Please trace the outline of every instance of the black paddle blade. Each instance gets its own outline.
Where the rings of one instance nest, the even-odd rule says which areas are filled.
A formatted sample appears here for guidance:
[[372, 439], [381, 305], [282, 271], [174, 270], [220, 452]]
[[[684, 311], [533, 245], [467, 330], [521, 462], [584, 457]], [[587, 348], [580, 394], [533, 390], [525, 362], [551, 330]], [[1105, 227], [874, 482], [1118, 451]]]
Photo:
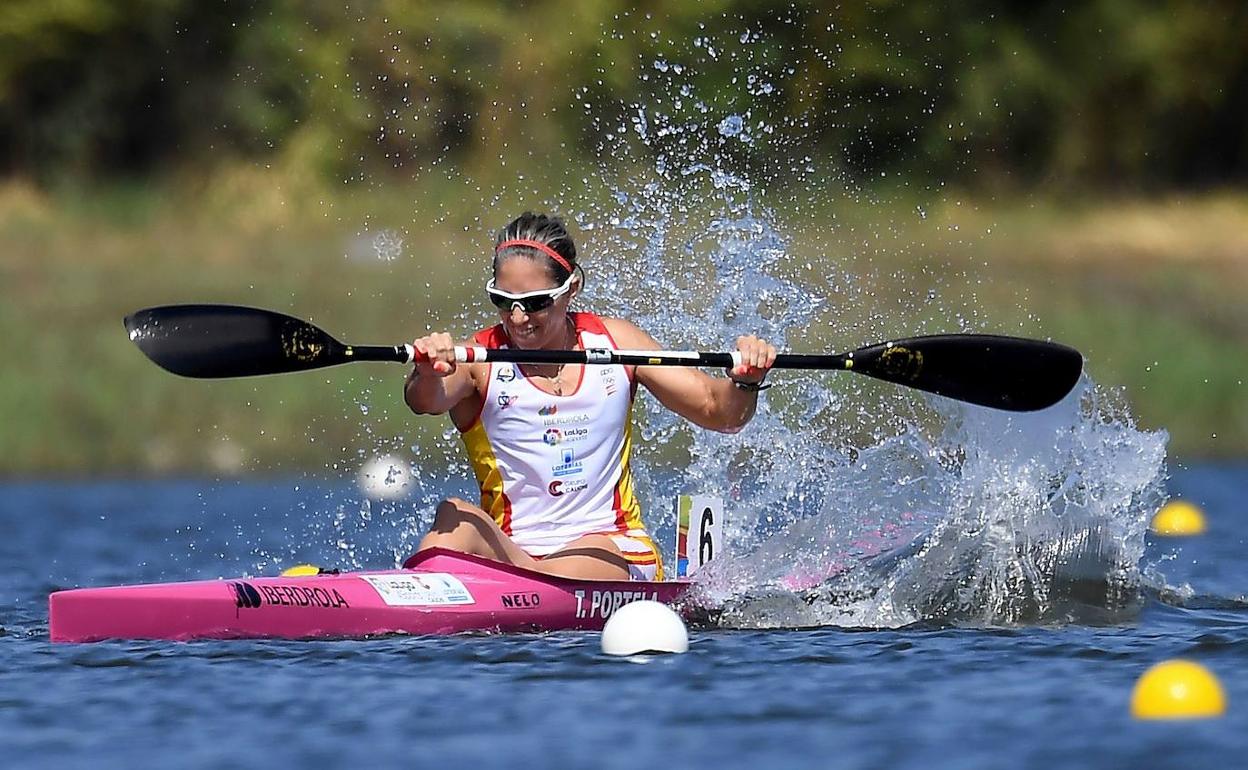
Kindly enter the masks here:
[[939, 335], [899, 340], [853, 351], [846, 368], [872, 377], [980, 405], [1010, 411], [1034, 411], [1052, 406], [1071, 392], [1082, 373], [1083, 357], [1077, 350], [1057, 343], [991, 335]]
[[176, 305], [143, 309], [125, 318], [125, 325], [131, 339], [148, 358], [167, 371], [186, 377], [201, 378], [223, 378], [294, 372], [342, 364], [350, 360], [345, 346], [312, 324], [277, 312], [254, 308], [223, 305]]

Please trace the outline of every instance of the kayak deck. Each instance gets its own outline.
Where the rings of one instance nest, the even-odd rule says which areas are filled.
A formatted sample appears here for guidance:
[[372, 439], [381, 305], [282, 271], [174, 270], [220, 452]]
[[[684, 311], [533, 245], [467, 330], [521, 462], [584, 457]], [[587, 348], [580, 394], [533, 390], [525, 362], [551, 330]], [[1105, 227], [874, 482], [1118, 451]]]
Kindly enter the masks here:
[[624, 604], [644, 598], [671, 604], [683, 594], [689, 583], [585, 580], [556, 577], [472, 555], [434, 548], [411, 557], [404, 569], [295, 577], [265, 577], [76, 589], [54, 592], [49, 599], [49, 634], [55, 642], [87, 642], [108, 639], [147, 639], [172, 640], [260, 638], [298, 639], [317, 638], [356, 638], [387, 634], [450, 634], [471, 631], [503, 632], [573, 630], [600, 630], [613, 611]]

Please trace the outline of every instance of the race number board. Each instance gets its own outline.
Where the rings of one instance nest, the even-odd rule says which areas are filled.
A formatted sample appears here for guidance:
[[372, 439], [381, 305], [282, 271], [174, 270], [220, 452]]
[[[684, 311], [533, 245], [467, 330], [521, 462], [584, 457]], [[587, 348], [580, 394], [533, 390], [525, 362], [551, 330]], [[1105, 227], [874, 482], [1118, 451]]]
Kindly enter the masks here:
[[720, 553], [722, 543], [723, 501], [717, 497], [702, 495], [680, 495], [676, 501], [677, 535], [676, 553], [677, 557], [677, 577], [689, 577]]

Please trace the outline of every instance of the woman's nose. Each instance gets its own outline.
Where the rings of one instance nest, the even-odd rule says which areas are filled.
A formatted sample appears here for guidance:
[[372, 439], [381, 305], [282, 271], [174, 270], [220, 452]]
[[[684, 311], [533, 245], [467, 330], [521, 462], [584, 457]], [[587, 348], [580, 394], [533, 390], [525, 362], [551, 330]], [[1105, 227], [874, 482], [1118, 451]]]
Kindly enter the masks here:
[[528, 314], [524, 312], [523, 308], [518, 302], [513, 304], [510, 313], [510, 317], [513, 323], [519, 324], [524, 322], [528, 318]]

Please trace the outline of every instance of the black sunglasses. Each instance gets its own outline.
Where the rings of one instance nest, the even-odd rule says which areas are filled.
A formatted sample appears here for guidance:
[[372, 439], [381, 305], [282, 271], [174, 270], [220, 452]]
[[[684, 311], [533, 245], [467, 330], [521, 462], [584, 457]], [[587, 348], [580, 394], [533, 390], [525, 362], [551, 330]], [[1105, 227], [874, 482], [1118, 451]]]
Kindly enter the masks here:
[[520, 293], [512, 293], [496, 288], [494, 278], [488, 282], [486, 289], [491, 301], [499, 310], [512, 311], [518, 306], [525, 314], [537, 313], [550, 307], [556, 301], [570, 290], [574, 276], [570, 275], [562, 285], [553, 288]]

